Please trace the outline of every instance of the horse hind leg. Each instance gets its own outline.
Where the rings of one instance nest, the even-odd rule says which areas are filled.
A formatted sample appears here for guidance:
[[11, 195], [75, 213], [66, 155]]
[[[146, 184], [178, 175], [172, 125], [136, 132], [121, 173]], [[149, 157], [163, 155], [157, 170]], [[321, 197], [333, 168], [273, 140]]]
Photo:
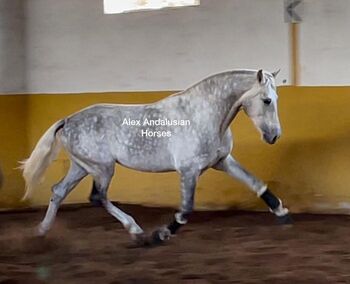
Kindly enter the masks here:
[[71, 165], [69, 170], [67, 174], [60, 182], [53, 186], [52, 191], [53, 192], [50, 201], [49, 206], [46, 212], [46, 214], [43, 220], [40, 224], [38, 230], [38, 234], [42, 236], [46, 234], [52, 226], [56, 216], [59, 207], [61, 203], [64, 199], [73, 189], [87, 174], [85, 170], [72, 160]]
[[107, 197], [107, 193], [110, 182], [112, 177], [114, 173], [114, 164], [113, 166], [100, 168], [98, 175], [93, 175], [95, 188], [99, 195], [100, 200], [102, 204], [109, 213], [119, 221], [120, 221], [126, 230], [127, 230], [134, 240], [139, 240], [143, 239], [144, 232], [141, 228], [136, 222], [133, 217], [127, 214], [121, 210], [110, 201]]
[[178, 230], [188, 222], [188, 219], [193, 210], [195, 189], [200, 172], [199, 170], [186, 170], [181, 172], [181, 204], [180, 209], [175, 215], [175, 217], [172, 222], [168, 225], [164, 226], [153, 232], [151, 240], [152, 244], [156, 245], [161, 243], [168, 239], [171, 236], [176, 234]]
[[97, 188], [96, 182], [94, 180], [93, 182], [92, 189], [89, 198], [89, 200], [92, 205], [96, 207], [100, 207], [103, 206], [102, 201], [102, 200], [101, 196]]

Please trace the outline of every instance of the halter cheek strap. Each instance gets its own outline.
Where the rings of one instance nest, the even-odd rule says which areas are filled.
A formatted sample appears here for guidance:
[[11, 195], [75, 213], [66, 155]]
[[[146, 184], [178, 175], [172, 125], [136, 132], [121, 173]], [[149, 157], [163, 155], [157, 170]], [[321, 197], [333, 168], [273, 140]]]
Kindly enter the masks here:
[[242, 107], [242, 104], [245, 99], [253, 97], [259, 94], [260, 89], [259, 87], [261, 86], [256, 83], [255, 83], [252, 88], [247, 91], [234, 103], [229, 111], [229, 113], [220, 126], [220, 132], [222, 136], [226, 129], [232, 120], [233, 115], [238, 112], [241, 107]]
[[247, 91], [238, 99], [234, 105], [236, 107], [237, 107], [243, 104], [243, 101], [249, 98], [252, 98], [258, 95], [261, 88], [260, 84], [256, 83], [255, 83], [252, 88]]

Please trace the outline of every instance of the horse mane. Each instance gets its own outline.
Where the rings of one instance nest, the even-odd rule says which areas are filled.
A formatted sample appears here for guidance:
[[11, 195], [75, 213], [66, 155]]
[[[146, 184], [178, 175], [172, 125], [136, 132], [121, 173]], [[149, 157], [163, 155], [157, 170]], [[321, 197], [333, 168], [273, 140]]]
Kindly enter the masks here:
[[169, 96], [170, 97], [172, 97], [182, 95], [185, 93], [186, 93], [192, 89], [195, 88], [201, 84], [202, 84], [215, 77], [219, 76], [228, 75], [232, 75], [236, 73], [239, 74], [253, 74], [257, 72], [258, 72], [258, 70], [250, 69], [232, 69], [234, 70], [229, 70], [220, 72], [218, 73], [212, 74], [208, 76], [194, 84], [181, 91], [175, 93]]

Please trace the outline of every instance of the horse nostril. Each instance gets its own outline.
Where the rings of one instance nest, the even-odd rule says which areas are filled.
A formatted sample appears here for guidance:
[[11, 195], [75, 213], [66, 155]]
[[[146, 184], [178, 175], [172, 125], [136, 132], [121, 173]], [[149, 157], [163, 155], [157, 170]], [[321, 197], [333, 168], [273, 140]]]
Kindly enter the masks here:
[[275, 143], [277, 141], [278, 137], [277, 135], [273, 137], [275, 138], [272, 139], [272, 143]]

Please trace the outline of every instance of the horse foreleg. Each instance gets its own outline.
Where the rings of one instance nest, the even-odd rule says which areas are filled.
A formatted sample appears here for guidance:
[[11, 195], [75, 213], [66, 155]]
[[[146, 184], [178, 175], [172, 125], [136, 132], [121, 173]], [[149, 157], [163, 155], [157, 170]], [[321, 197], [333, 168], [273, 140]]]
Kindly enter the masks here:
[[49, 206], [46, 212], [45, 218], [43, 220], [40, 224], [38, 230], [38, 234], [42, 236], [46, 234], [51, 227], [53, 223], [60, 205], [63, 200], [69, 193], [87, 174], [87, 172], [73, 161], [71, 161], [71, 165], [69, 170], [66, 176], [57, 184], [53, 186], [52, 191], [53, 193], [50, 200]]
[[223, 171], [227, 173], [231, 176], [237, 179], [245, 184], [252, 190], [266, 203], [272, 213], [273, 212], [277, 217], [279, 222], [285, 224], [293, 223], [287, 209], [288, 208], [283, 207], [282, 201], [278, 198], [268, 189], [267, 185], [254, 176], [243, 168], [230, 154], [226, 158], [220, 161], [212, 168]]
[[200, 173], [186, 172], [181, 173], [181, 203], [180, 210], [176, 213], [173, 221], [167, 226], [161, 228], [155, 231], [152, 235], [152, 239], [153, 243], [160, 243], [167, 239], [172, 235], [176, 234], [180, 227], [181, 227], [187, 223], [189, 215], [192, 213], [194, 204], [194, 195], [198, 177]]

